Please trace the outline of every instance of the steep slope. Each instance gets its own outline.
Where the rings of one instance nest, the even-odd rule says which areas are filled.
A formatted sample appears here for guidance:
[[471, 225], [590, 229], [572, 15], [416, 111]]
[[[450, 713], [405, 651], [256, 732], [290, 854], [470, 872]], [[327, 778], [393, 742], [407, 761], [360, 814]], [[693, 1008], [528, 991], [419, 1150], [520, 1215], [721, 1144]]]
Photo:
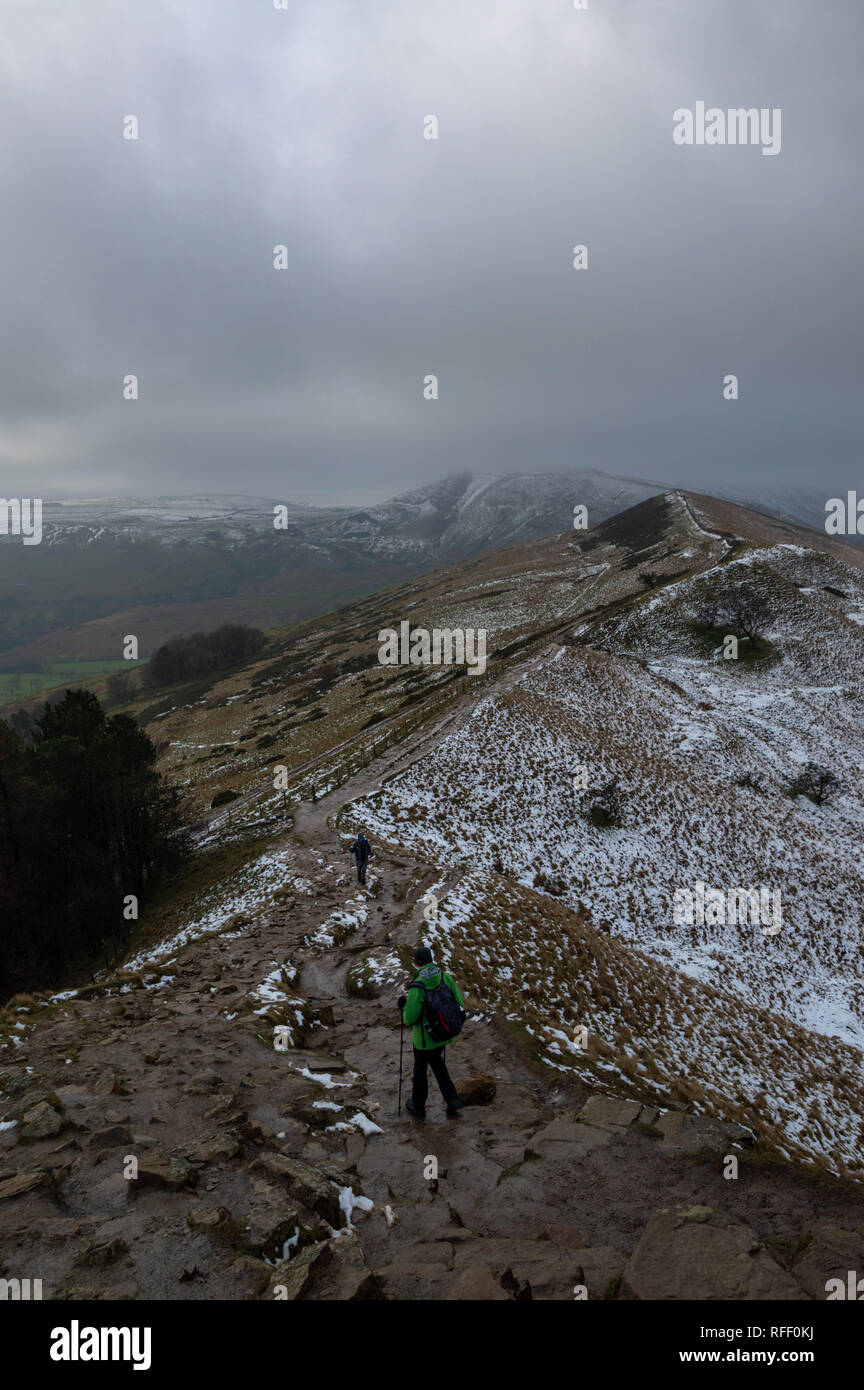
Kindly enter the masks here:
[[[167, 638], [236, 621], [278, 630], [445, 563], [560, 532], [571, 525], [575, 505], [585, 505], [592, 525], [661, 493], [660, 484], [583, 469], [564, 474], [457, 474], [367, 508], [316, 508], [273, 498], [230, 496], [68, 499], [44, 503], [42, 545], [24, 548], [18, 537], [0, 534], [0, 587], [8, 596], [0, 621], [0, 707], [17, 708], [23, 696], [52, 689], [66, 679], [65, 662], [93, 662], [80, 678], [97, 678], [107, 664], [119, 660], [126, 634], [135, 634], [144, 660]], [[771, 520], [729, 504], [713, 504], [727, 509], [726, 525], [773, 526]], [[824, 517], [824, 500], [808, 498], [798, 514]], [[274, 531], [274, 507], [285, 506], [285, 526]], [[769, 494], [762, 505], [770, 512], [785, 511]], [[4, 691], [3, 672], [12, 673], [11, 687]]]
[[[11, 596], [0, 619], [0, 659], [5, 670], [23, 671], [74, 658], [117, 660], [126, 633], [135, 633], [143, 658], [169, 637], [234, 621], [279, 629], [451, 559], [460, 559], [498, 546], [554, 533], [570, 525], [575, 502], [587, 503], [595, 521], [654, 493], [658, 487], [585, 471], [566, 475], [456, 475], [367, 508], [302, 506], [281, 499], [237, 496], [76, 499], [44, 503], [41, 546], [22, 547], [19, 537], [0, 534], [0, 588]], [[274, 508], [285, 507], [284, 524], [274, 530]]]
[[[861, 684], [864, 590], [860, 568], [798, 545], [762, 546], [710, 532], [726, 584], [745, 581], [768, 598], [770, 615], [763, 660], [724, 662], [718, 637], [707, 647], [693, 615], [718, 578], [715, 566], [668, 582], [631, 603], [606, 605], [573, 627], [574, 646], [564, 646], [511, 690], [483, 699], [466, 725], [378, 794], [345, 812], [389, 844], [432, 852], [444, 868], [457, 862], [477, 869], [470, 894], [443, 906], [442, 923], [458, 935], [487, 914], [499, 922], [497, 872], [524, 886], [547, 887], [576, 911], [586, 910], [595, 928], [653, 961], [654, 982], [616, 1006], [571, 977], [566, 952], [548, 966], [539, 996], [560, 998], [546, 1039], [571, 1037], [578, 1021], [606, 1042], [629, 1039], [629, 1072], [687, 1077], [718, 1108], [773, 1127], [790, 1151], [830, 1157], [838, 1171], [862, 1169], [860, 1084], [864, 1027], [864, 954], [861, 943], [864, 728]], [[683, 558], [675, 527], [690, 524], [700, 540], [719, 510], [678, 496], [647, 504], [654, 531], [631, 512], [602, 525], [588, 542], [592, 559], [616, 543], [658, 580], [658, 563]], [[582, 766], [593, 789], [615, 780], [623, 807], [620, 827], [592, 825], [572, 773]], [[842, 776], [842, 792], [822, 807], [788, 792], [803, 765], [812, 759]], [[704, 921], [676, 922], [676, 892], [701, 884], [723, 893], [724, 906]], [[754, 890], [779, 896], [780, 930], [746, 912], [730, 921], [727, 893]], [[516, 976], [536, 951], [519, 933], [520, 912], [511, 905], [497, 939]], [[726, 1024], [713, 1026], [720, 1005]]]

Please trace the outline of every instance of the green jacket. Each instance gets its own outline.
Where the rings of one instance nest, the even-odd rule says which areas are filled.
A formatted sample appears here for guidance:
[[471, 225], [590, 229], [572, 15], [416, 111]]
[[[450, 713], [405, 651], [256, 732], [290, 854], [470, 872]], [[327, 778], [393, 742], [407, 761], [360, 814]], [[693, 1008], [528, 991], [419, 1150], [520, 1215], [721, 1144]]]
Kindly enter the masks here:
[[[417, 1050], [432, 1050], [448, 1045], [444, 1042], [439, 1042], [430, 1037], [426, 1031], [422, 1016], [426, 989], [412, 982], [407, 994], [407, 1000], [401, 1016], [405, 1025], [413, 1025], [412, 1043]], [[453, 993], [460, 1008], [464, 1009], [464, 1000], [460, 990], [451, 976], [432, 963], [422, 967], [415, 978], [428, 988], [436, 988], [443, 981]]]

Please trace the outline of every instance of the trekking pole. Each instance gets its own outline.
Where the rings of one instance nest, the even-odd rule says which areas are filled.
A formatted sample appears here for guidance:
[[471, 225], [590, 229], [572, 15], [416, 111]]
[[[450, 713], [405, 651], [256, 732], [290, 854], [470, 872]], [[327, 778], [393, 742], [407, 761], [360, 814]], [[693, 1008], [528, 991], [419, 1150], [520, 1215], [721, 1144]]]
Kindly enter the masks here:
[[397, 1114], [401, 1114], [401, 1101], [403, 1070], [403, 1055], [404, 1033], [404, 1024], [401, 1018], [401, 1011], [400, 1013], [400, 1051], [399, 1074], [398, 1099], [398, 1105]]

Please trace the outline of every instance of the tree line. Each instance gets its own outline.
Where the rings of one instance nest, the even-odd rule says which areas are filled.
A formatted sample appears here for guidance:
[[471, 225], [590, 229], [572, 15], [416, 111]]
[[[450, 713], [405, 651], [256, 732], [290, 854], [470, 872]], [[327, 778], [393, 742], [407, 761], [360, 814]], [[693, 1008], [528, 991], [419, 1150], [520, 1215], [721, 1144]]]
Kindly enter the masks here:
[[252, 660], [259, 654], [265, 642], [264, 633], [259, 629], [237, 624], [226, 624], [208, 633], [201, 632], [169, 640], [157, 649], [146, 668], [146, 682], [157, 687], [189, 680], [221, 668], [233, 666]]
[[119, 953], [128, 942], [135, 919], [129, 900], [132, 896], [140, 902], [158, 878], [180, 864], [190, 847], [179, 816], [179, 793], [165, 782], [155, 766], [156, 748], [130, 715], [107, 716], [94, 693], [72, 689], [33, 722], [25, 737], [5, 720], [0, 725], [0, 1001], [17, 992], [58, 985], [79, 970]]

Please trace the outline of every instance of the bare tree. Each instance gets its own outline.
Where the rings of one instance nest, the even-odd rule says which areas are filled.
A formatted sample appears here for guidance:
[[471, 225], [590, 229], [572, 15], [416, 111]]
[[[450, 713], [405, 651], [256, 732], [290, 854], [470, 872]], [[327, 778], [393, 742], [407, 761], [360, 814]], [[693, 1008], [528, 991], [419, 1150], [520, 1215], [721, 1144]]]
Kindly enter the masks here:
[[791, 795], [806, 795], [818, 805], [822, 805], [827, 800], [834, 796], [842, 787], [841, 781], [831, 770], [813, 762], [808, 762], [792, 783]]
[[770, 616], [769, 606], [764, 596], [752, 586], [738, 583], [730, 583], [710, 592], [701, 599], [694, 616], [697, 621], [713, 628], [732, 628], [736, 636], [748, 638], [752, 642], [757, 642]]
[[724, 590], [721, 596], [721, 605], [725, 610], [731, 622], [738, 630], [738, 635], [746, 636], [753, 642], [757, 642], [770, 616], [770, 612], [767, 601], [761, 593], [748, 585], [731, 585]]
[[595, 827], [604, 828], [621, 825], [621, 803], [618, 788], [618, 779], [617, 777], [596, 789], [587, 791], [584, 798], [586, 816]]

